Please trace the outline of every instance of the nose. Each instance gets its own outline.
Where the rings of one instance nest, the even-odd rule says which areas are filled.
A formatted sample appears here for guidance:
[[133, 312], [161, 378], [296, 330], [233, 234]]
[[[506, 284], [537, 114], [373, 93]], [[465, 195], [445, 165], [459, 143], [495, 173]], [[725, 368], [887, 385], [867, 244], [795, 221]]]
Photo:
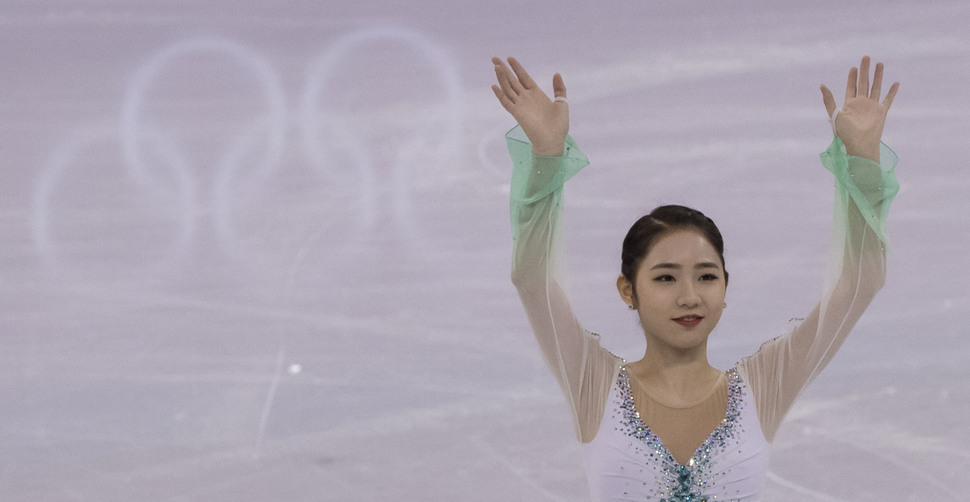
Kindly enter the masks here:
[[692, 308], [698, 306], [700, 302], [700, 297], [697, 293], [694, 284], [687, 280], [684, 284], [685, 284], [681, 290], [678, 300], [678, 306], [686, 308]]

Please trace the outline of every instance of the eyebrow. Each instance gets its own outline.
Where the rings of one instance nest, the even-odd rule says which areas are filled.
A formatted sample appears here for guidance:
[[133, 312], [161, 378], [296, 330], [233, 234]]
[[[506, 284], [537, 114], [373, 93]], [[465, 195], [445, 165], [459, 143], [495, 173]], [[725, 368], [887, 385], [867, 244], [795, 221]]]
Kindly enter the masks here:
[[[680, 264], [672, 263], [660, 263], [650, 268], [650, 270], [661, 269], [679, 269], [683, 268]], [[703, 262], [695, 265], [694, 269], [708, 269], [706, 268], [720, 269], [720, 265], [716, 263], [712, 262]]]

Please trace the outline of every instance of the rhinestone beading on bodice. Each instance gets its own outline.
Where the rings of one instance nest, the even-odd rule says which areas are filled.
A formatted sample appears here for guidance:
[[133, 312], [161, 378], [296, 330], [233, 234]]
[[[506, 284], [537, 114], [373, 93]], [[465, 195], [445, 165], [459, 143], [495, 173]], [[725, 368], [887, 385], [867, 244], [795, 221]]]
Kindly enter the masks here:
[[686, 465], [680, 465], [659, 437], [641, 419], [636, 409], [627, 369], [622, 367], [616, 382], [619, 391], [615, 408], [620, 431], [636, 441], [629, 444], [646, 463], [659, 464], [661, 478], [663, 485], [656, 494], [661, 502], [714, 502], [718, 498], [705, 495], [716, 484], [719, 473], [714, 458], [724, 453], [741, 432], [738, 418], [743, 408], [744, 387], [736, 369], [728, 370], [728, 401], [726, 413], [721, 422], [700, 446]]

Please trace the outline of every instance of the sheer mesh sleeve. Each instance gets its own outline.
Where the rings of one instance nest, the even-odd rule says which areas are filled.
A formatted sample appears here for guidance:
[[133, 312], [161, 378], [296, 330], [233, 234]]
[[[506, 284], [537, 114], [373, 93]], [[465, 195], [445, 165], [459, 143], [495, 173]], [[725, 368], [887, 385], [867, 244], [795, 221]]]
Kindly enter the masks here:
[[563, 390], [573, 415], [577, 435], [583, 443], [592, 440], [598, 428], [613, 377], [617, 369], [617, 358], [601, 347], [597, 336], [585, 330], [576, 319], [563, 289], [556, 261], [559, 253], [559, 223], [562, 207], [564, 183], [588, 164], [588, 160], [571, 138], [567, 138], [565, 150], [561, 157], [533, 156], [528, 140], [520, 128], [516, 126], [506, 136], [514, 167], [511, 188], [511, 217], [513, 240], [512, 280], [517, 289], [545, 361]]
[[881, 164], [872, 160], [846, 155], [841, 141], [837, 137], [827, 150], [820, 155], [823, 165], [834, 174], [836, 187], [835, 210], [832, 242], [822, 299], [809, 316], [789, 334], [767, 342], [753, 355], [743, 360], [739, 365], [752, 387], [763, 431], [770, 442], [785, 415], [801, 391], [826, 366], [885, 281], [887, 245], [886, 220], [890, 204], [898, 189], [894, 171], [897, 160], [896, 154], [885, 145], [881, 145]]

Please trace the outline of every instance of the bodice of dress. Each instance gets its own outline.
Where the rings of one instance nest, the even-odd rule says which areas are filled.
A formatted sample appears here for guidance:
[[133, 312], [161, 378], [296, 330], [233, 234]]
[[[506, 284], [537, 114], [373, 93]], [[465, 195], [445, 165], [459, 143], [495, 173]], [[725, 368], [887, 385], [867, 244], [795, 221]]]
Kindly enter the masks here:
[[735, 368], [727, 372], [728, 405], [723, 420], [695, 452], [692, 458], [684, 465], [679, 464], [660, 438], [641, 419], [635, 405], [629, 375], [625, 367], [621, 367], [614, 380], [598, 432], [594, 439], [583, 446], [585, 467], [593, 501], [646, 501], [671, 502], [757, 501], [764, 486], [769, 456], [769, 444], [762, 433], [749, 388]]

